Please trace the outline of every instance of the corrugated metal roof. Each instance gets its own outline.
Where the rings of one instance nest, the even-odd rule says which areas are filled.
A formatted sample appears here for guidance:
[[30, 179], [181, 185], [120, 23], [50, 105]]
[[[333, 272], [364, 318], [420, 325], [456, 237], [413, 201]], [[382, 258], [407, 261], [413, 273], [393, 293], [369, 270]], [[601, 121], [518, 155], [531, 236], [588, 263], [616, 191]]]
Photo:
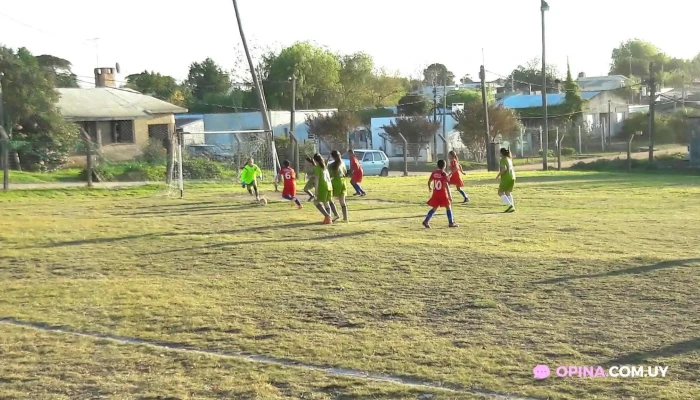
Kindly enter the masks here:
[[138, 92], [131, 89], [98, 87], [100, 88], [65, 88], [57, 89], [60, 95], [58, 106], [63, 116], [68, 120], [83, 121], [116, 120], [147, 118], [154, 114], [165, 114], [186, 113], [186, 109]]
[[[514, 95], [501, 99], [497, 104], [501, 105], [506, 108], [517, 109], [540, 107], [542, 106], [542, 96], [538, 94], [539, 95]], [[547, 100], [548, 106], [555, 106], [563, 103], [565, 98], [565, 93], [552, 93], [547, 95]], [[601, 93], [597, 91], [595, 92], [581, 92], [581, 97], [585, 100], [589, 100]]]
[[196, 118], [190, 117], [188, 118], [177, 118], [175, 119], [176, 127], [180, 128], [181, 127], [188, 125], [195, 122], [202, 121], [203, 123], [203, 117], [201, 118]]

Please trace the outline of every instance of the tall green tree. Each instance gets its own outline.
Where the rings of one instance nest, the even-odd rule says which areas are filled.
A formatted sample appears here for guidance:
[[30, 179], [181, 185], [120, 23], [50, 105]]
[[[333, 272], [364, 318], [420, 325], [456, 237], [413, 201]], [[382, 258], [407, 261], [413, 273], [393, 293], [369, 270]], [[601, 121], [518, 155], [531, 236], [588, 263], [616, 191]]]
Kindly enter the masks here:
[[[528, 92], [532, 87], [532, 91], [541, 91], [542, 85], [542, 64], [539, 58], [534, 58], [525, 65], [518, 65], [507, 78], [507, 82], [514, 82], [514, 90]], [[556, 86], [554, 82], [560, 74], [555, 65], [546, 64], [547, 83], [547, 93], [552, 93], [557, 91]]]
[[144, 71], [140, 73], [128, 75], [126, 78], [126, 87], [136, 90], [144, 94], [158, 98], [165, 101], [170, 101], [181, 88], [175, 79], [175, 78], [151, 71]]
[[668, 57], [660, 51], [661, 50], [651, 43], [638, 39], [632, 39], [620, 44], [617, 48], [613, 49], [611, 57], [610, 75], [621, 75], [629, 77], [647, 77], [649, 74], [649, 62], [656, 62], [659, 66], [668, 61]]
[[465, 105], [471, 102], [477, 101], [481, 101], [481, 95], [479, 92], [472, 90], [461, 89], [459, 90], [454, 90], [447, 93], [446, 98], [446, 103], [448, 107], [455, 103], [464, 103]]
[[70, 61], [54, 56], [44, 54], [46, 55], [40, 55], [36, 57], [38, 64], [49, 71], [54, 80], [56, 88], [79, 88], [77, 76], [72, 71], [72, 65]]
[[567, 108], [566, 112], [571, 114], [581, 112], [583, 108], [584, 101], [580, 93], [580, 89], [577, 83], [573, 78], [570, 67], [569, 63], [567, 61], [567, 74], [566, 79], [564, 83], [565, 97], [564, 104]]
[[[460, 133], [460, 138], [471, 156], [478, 162], [485, 160], [486, 154], [486, 146], [484, 138], [484, 129], [483, 125], [484, 117], [483, 106], [478, 102], [472, 102], [465, 105], [464, 110], [453, 113], [456, 123], [454, 129]], [[488, 110], [489, 126], [492, 140], [501, 135], [504, 140], [514, 140], [520, 131], [520, 122], [514, 110], [490, 104]]]
[[13, 143], [12, 160], [15, 168], [21, 169], [38, 170], [52, 169], [65, 162], [70, 151], [74, 150], [78, 140], [77, 128], [73, 125], [66, 123], [60, 114], [57, 104], [58, 98], [53, 73], [45, 67], [26, 48], [12, 49], [0, 45], [0, 69], [3, 73], [2, 81], [5, 119], [5, 125]]
[[425, 117], [417, 116], [415, 117], [409, 117], [397, 118], [396, 121], [382, 127], [383, 130], [393, 143], [403, 147], [404, 143], [401, 137], [403, 135], [408, 145], [406, 149], [407, 155], [413, 157], [416, 164], [422, 150], [427, 150], [440, 124], [432, 121]]
[[360, 124], [358, 117], [352, 112], [344, 111], [339, 111], [327, 115], [321, 114], [314, 116], [308, 118], [306, 122], [309, 134], [317, 138], [329, 147], [343, 152], [348, 145], [348, 136], [350, 132], [357, 128]]
[[371, 56], [362, 52], [344, 56], [340, 58], [339, 84], [339, 92], [338, 107], [347, 110], [356, 110], [373, 104], [374, 100], [373, 85], [375, 83], [374, 68], [374, 62]]
[[398, 115], [403, 116], [426, 116], [432, 107], [427, 98], [421, 94], [408, 94], [400, 98], [397, 107]]
[[380, 70], [372, 77], [370, 85], [372, 97], [370, 106], [377, 107], [393, 106], [397, 105], [399, 100], [410, 90], [410, 83], [408, 79], [396, 75], [388, 74], [385, 70]]
[[423, 71], [423, 83], [426, 85], [431, 85], [434, 83], [437, 85], [454, 85], [454, 81], [455, 77], [454, 73], [447, 69], [446, 65], [439, 63], [434, 63], [426, 67]]
[[188, 76], [185, 82], [186, 87], [188, 88], [193, 98], [198, 101], [203, 101], [205, 97], [209, 96], [213, 94], [220, 95], [229, 93], [232, 88], [231, 76], [211, 58], [207, 58], [201, 62], [195, 62], [190, 65]]
[[[263, 76], [266, 99], [269, 107], [275, 109], [289, 109], [291, 105], [291, 96], [292, 88], [290, 82], [292, 76], [296, 76], [296, 98], [297, 108], [302, 109], [328, 108], [331, 104], [336, 104], [340, 93], [340, 78], [341, 62], [338, 57], [327, 49], [313, 45], [308, 42], [297, 42], [291, 46], [283, 49], [278, 53], [268, 53], [263, 62]], [[362, 60], [358, 59], [358, 67], [362, 66]]]

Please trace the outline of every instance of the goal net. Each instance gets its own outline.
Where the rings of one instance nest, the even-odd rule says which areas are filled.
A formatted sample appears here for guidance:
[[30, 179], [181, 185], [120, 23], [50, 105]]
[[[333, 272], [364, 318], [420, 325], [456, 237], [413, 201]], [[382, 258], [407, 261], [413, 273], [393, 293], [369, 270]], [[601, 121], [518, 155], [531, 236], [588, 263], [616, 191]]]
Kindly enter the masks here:
[[262, 185], [274, 183], [280, 164], [272, 132], [263, 130], [239, 130], [237, 131], [209, 131], [195, 133], [184, 132], [178, 135], [178, 140], [174, 164], [170, 175], [169, 194], [176, 194], [182, 196], [190, 183], [223, 182], [234, 184], [240, 184], [240, 172], [249, 159], [253, 159], [254, 163], [262, 170]]

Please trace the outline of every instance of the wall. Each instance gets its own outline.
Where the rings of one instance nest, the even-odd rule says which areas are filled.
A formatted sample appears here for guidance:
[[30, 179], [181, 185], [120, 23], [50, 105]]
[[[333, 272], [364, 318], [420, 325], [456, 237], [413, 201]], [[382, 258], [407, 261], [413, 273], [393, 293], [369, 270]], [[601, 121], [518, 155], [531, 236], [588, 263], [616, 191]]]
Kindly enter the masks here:
[[[204, 126], [205, 132], [210, 131], [223, 131], [244, 130], [263, 129], [263, 122], [261, 112], [245, 112], [243, 113], [209, 114], [204, 114]], [[295, 113], [295, 134], [300, 141], [305, 141], [309, 140], [308, 129], [306, 123], [307, 118], [320, 114], [327, 115], [336, 110], [302, 110]], [[290, 125], [291, 113], [287, 111], [270, 111], [270, 121], [274, 135], [278, 136], [287, 134], [290, 129]], [[222, 134], [220, 135], [206, 135], [205, 140], [207, 144], [228, 144], [230, 141], [230, 134]]]
[[183, 135], [183, 140], [185, 145], [205, 144], [205, 134], [199, 134], [199, 132], [204, 132], [204, 120], [198, 120], [182, 126], [183, 132], [186, 132]]
[[629, 107], [626, 101], [620, 97], [615, 95], [610, 92], [602, 92], [588, 101], [586, 110], [583, 117], [586, 122], [593, 128], [597, 130], [604, 129], [607, 136], [608, 101], [611, 101], [612, 135], [614, 136], [618, 134], [622, 128], [623, 123], [629, 113]]
[[149, 139], [148, 130], [148, 125], [161, 124], [165, 124], [169, 125], [169, 132], [172, 133], [175, 131], [175, 119], [173, 114], [154, 114], [152, 118], [148, 119], [138, 119], [134, 121], [134, 129], [135, 145], [141, 148], [148, 144]]

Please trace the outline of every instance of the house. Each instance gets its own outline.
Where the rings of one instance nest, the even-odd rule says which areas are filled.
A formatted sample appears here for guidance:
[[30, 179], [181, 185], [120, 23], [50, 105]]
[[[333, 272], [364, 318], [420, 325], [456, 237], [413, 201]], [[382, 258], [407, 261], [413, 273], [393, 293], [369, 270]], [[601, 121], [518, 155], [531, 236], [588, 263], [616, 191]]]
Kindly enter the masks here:
[[[583, 91], [580, 96], [586, 101], [584, 111], [574, 119], [593, 130], [606, 131], [608, 124], [608, 119], [611, 118], [612, 135], [617, 134], [622, 127], [622, 123], [630, 112], [630, 108], [626, 100], [610, 91]], [[511, 95], [497, 102], [501, 106], [519, 111], [542, 107], [542, 95]], [[565, 93], [551, 93], [547, 95], [548, 108], [565, 103]], [[538, 127], [542, 125], [542, 117], [530, 117], [522, 121], [526, 127]], [[555, 121], [561, 117], [550, 113], [550, 118]]]
[[588, 92], [605, 91], [617, 89], [624, 87], [628, 78], [622, 75], [600, 76], [588, 77], [583, 73], [579, 73], [578, 77], [576, 81], [581, 91]]
[[175, 114], [186, 113], [186, 109], [138, 92], [130, 89], [115, 87], [115, 68], [95, 68], [95, 88], [57, 88], [59, 95], [58, 107], [65, 120], [81, 125], [88, 133], [103, 156], [118, 161], [129, 160], [139, 155], [150, 139], [162, 140], [175, 131]]
[[204, 115], [198, 115], [182, 114], [180, 115], [175, 115], [175, 124], [177, 131], [181, 130], [183, 134], [183, 145], [199, 145], [205, 143], [205, 139]]
[[[442, 86], [425, 86], [419, 90], [419, 93], [428, 98], [432, 99], [436, 93], [438, 99], [442, 99], [445, 94], [456, 90], [464, 90], [481, 91], [481, 82], [470, 82], [468, 83], [462, 83], [454, 85]], [[486, 82], [487, 91], [494, 95], [504, 93], [505, 91], [505, 87], [501, 79], [493, 81]]]

